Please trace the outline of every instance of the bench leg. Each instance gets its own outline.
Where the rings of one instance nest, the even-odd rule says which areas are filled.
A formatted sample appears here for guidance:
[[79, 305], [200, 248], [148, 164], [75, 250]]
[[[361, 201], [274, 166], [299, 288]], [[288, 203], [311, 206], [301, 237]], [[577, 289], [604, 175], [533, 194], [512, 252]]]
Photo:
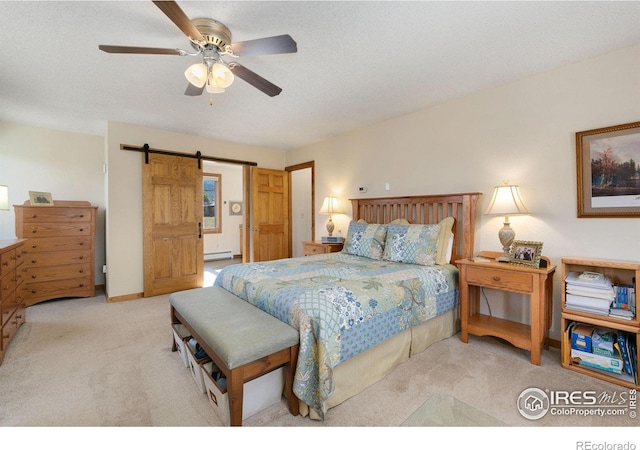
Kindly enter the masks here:
[[298, 351], [299, 345], [290, 347], [290, 357], [288, 362], [283, 366], [284, 372], [285, 385], [284, 388], [284, 393], [290, 413], [295, 416], [299, 415], [299, 402], [293, 391], [293, 385], [295, 374]]
[[227, 375], [227, 391], [228, 395], [230, 426], [241, 426], [242, 424], [243, 395], [244, 377], [244, 372], [242, 367], [240, 367], [230, 371]]

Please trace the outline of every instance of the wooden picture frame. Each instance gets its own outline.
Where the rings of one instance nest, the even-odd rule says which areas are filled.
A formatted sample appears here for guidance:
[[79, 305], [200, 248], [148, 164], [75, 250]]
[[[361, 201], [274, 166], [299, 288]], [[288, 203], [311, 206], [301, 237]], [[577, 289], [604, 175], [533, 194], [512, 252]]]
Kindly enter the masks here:
[[528, 266], [536, 268], [540, 268], [540, 263], [543, 243], [534, 241], [522, 241], [514, 240], [510, 252], [510, 263], [512, 264]]
[[47, 192], [29, 191], [29, 195], [30, 201], [31, 206], [53, 206], [54, 204], [52, 198], [51, 193]]
[[591, 130], [576, 133], [577, 191], [578, 218], [601, 217], [640, 217], [640, 143], [640, 121], [626, 124]]

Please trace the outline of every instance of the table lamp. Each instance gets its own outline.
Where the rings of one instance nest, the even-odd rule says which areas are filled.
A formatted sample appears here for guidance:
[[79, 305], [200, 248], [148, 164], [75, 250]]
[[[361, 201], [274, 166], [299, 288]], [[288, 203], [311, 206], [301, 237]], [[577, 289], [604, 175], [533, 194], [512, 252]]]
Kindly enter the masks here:
[[332, 214], [342, 214], [344, 213], [336, 197], [329, 196], [324, 198], [322, 206], [318, 214], [328, 215], [329, 219], [326, 226], [328, 234], [331, 237], [335, 227], [332, 221]]
[[508, 181], [504, 181], [504, 185], [495, 187], [492, 199], [485, 213], [489, 215], [504, 215], [505, 217], [502, 230], [501, 228], [498, 235], [503, 248], [503, 254], [496, 259], [496, 261], [503, 262], [510, 262], [510, 249], [515, 237], [515, 231], [510, 227], [509, 216], [513, 215], [531, 214], [524, 205], [520, 195], [518, 185], [510, 185]]

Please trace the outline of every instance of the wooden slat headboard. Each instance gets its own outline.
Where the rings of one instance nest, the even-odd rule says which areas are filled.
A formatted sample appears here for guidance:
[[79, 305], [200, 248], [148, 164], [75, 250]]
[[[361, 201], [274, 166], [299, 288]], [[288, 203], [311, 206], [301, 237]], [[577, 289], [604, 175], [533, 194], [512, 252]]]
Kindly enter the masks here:
[[473, 256], [476, 213], [476, 205], [481, 193], [463, 193], [455, 194], [413, 196], [351, 199], [353, 220], [363, 220], [369, 223], [389, 223], [396, 219], [402, 218], [413, 224], [436, 224], [446, 217], [451, 216], [456, 220], [453, 228], [454, 236], [454, 241], [452, 261]]

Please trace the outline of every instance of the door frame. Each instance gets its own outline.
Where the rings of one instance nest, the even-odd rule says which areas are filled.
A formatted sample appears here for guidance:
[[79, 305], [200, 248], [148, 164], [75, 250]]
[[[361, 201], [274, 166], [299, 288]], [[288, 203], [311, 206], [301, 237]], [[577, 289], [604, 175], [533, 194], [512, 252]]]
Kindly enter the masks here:
[[289, 196], [290, 200], [289, 205], [289, 257], [292, 257], [293, 251], [292, 236], [293, 238], [293, 228], [292, 201], [292, 172], [305, 169], [311, 169], [311, 197], [310, 201], [311, 207], [311, 240], [315, 239], [315, 210], [316, 212], [315, 203], [315, 160], [285, 167], [285, 171], [288, 172], [288, 178]]

